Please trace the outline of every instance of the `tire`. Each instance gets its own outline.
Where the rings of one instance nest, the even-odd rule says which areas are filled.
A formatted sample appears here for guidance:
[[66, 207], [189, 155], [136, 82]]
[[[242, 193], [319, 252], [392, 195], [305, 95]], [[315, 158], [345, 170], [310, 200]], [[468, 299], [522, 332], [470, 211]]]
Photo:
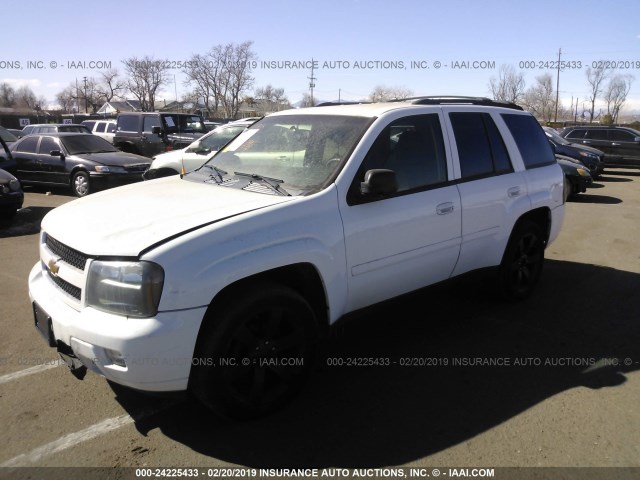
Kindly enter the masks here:
[[83, 197], [89, 194], [91, 190], [89, 176], [87, 172], [82, 171], [78, 171], [72, 176], [71, 183], [71, 187], [73, 192], [75, 196], [79, 197]]
[[506, 299], [514, 301], [525, 299], [532, 293], [540, 277], [543, 268], [545, 243], [543, 237], [542, 231], [536, 223], [523, 219], [516, 224], [507, 245], [499, 270], [499, 280], [502, 292]]
[[[313, 367], [318, 341], [318, 325], [312, 308], [302, 296], [290, 288], [277, 285], [254, 285], [250, 291], [243, 291], [244, 295], [234, 295], [225, 298], [224, 307], [212, 309], [210, 315], [206, 316], [200, 332], [192, 365], [190, 389], [198, 400], [217, 413], [236, 418], [254, 418], [268, 413], [280, 407], [300, 389]], [[291, 365], [292, 358], [297, 364]]]

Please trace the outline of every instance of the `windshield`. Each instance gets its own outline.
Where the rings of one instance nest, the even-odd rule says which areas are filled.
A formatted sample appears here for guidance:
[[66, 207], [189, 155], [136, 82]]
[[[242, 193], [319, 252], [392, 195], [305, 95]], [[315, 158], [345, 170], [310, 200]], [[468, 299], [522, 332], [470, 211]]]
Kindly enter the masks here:
[[112, 144], [100, 137], [89, 134], [78, 134], [80, 135], [75, 135], [60, 137], [62, 143], [70, 155], [85, 153], [91, 153], [114, 152], [118, 151]]
[[207, 130], [200, 116], [196, 115], [163, 114], [162, 116], [165, 126], [166, 133], [196, 133], [203, 134], [207, 132]]
[[0, 128], [0, 137], [6, 142], [13, 142], [17, 141], [17, 137], [7, 130], [1, 127]]
[[282, 186], [288, 191], [294, 194], [307, 193], [322, 187], [352, 151], [364, 132], [371, 118], [333, 115], [315, 115], [293, 114], [267, 117], [243, 132], [216, 155], [206, 165], [214, 166], [232, 175], [236, 172], [274, 179], [282, 180]]
[[206, 151], [208, 152], [217, 151], [231, 140], [246, 128], [246, 126], [236, 126], [232, 127], [219, 127], [200, 139], [193, 147], [189, 147], [187, 151]]
[[545, 128], [545, 132], [548, 137], [552, 139], [555, 143], [563, 145], [569, 145], [571, 142], [568, 141], [562, 137], [555, 131], [554, 130]]

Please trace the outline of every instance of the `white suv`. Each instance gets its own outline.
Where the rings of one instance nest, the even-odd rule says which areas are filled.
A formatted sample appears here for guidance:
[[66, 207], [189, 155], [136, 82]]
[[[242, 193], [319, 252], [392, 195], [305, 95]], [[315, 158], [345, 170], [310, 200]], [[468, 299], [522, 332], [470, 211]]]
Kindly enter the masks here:
[[310, 369], [322, 330], [350, 312], [475, 269], [497, 266], [500, 290], [511, 300], [529, 296], [540, 276], [546, 246], [557, 237], [564, 217], [563, 173], [538, 122], [517, 107], [482, 99], [424, 97], [402, 102], [317, 107], [273, 113], [246, 130], [199, 169], [185, 175], [168, 177], [98, 193], [58, 207], [43, 218], [39, 261], [30, 273], [29, 288], [37, 328], [77, 373], [87, 368], [115, 382], [145, 391], [191, 391], [205, 404], [224, 413], [251, 415], [264, 413], [281, 404], [296, 390]]

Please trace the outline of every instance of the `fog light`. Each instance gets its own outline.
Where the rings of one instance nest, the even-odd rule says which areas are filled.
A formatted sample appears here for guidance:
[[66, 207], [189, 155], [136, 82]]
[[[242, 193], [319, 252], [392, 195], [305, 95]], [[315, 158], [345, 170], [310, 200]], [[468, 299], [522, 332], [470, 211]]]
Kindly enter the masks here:
[[105, 353], [109, 361], [114, 365], [120, 367], [125, 368], [127, 367], [126, 362], [124, 356], [120, 352], [113, 350], [109, 349], [105, 349]]

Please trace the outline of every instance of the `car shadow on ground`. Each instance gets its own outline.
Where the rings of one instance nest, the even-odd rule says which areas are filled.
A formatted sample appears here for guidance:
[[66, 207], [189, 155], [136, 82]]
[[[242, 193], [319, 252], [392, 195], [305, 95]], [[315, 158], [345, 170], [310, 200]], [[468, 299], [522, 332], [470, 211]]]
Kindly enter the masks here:
[[[362, 468], [404, 464], [431, 455], [483, 433], [561, 392], [580, 387], [596, 389], [620, 386], [626, 381], [625, 374], [640, 368], [640, 303], [631, 300], [640, 289], [640, 275], [606, 267], [561, 261], [547, 261], [540, 286], [532, 297], [521, 303], [505, 303], [495, 296], [489, 272], [481, 272], [440, 284], [386, 303], [350, 319], [339, 322], [331, 335], [326, 359], [388, 358], [390, 366], [327, 366], [325, 360], [301, 394], [281, 410], [265, 418], [242, 422], [220, 419], [192, 400], [179, 401], [157, 414], [135, 424], [143, 435], [156, 428], [168, 437], [204, 455], [235, 464], [253, 467], [339, 467]], [[119, 402], [131, 413], [145, 403], [138, 396], [114, 387]]]
[[588, 193], [579, 193], [581, 194], [571, 196], [568, 200], [571, 202], [582, 203], [607, 204], [619, 204], [623, 202], [620, 198], [609, 196], [592, 194]]
[[54, 207], [44, 207], [28, 206], [19, 210], [13, 218], [4, 220], [0, 220], [0, 238], [5, 238], [37, 234], [40, 230], [41, 222], [44, 217]]

